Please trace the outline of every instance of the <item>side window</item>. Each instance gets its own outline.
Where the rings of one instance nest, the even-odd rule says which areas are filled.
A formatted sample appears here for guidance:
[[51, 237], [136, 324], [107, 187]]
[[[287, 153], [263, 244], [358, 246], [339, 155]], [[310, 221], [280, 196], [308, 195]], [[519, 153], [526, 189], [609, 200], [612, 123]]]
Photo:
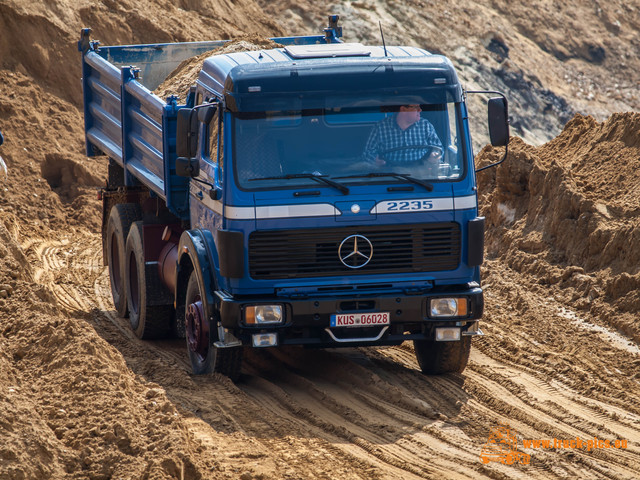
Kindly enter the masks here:
[[455, 107], [455, 104], [451, 103], [447, 103], [448, 113], [449, 126], [448, 127], [449, 137], [447, 140], [448, 146], [457, 151], [458, 136], [457, 119]]
[[[213, 117], [208, 125], [201, 124], [200, 131], [203, 135], [200, 145], [202, 149], [201, 153], [203, 162], [201, 166], [208, 175], [217, 178], [221, 183], [222, 179], [223, 156], [221, 111], [217, 109]], [[216, 101], [215, 97], [210, 95], [206, 90], [198, 89], [195, 101], [196, 106]]]
[[210, 159], [212, 163], [218, 163], [221, 169], [223, 166], [223, 134], [222, 136], [223, 128], [219, 111], [218, 109], [207, 128], [208, 142], [207, 155]]
[[453, 179], [460, 178], [464, 173], [464, 165], [462, 161], [462, 154], [463, 150], [460, 144], [461, 139], [458, 124], [459, 116], [457, 115], [456, 104], [452, 103], [447, 103], [448, 129], [448, 136], [446, 150], [446, 160], [450, 167], [449, 177]]

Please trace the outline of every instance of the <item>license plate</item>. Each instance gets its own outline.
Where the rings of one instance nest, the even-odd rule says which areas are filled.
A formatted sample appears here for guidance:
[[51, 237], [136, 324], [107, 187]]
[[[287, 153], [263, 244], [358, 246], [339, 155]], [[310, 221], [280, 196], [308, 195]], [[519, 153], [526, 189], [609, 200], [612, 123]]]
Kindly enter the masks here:
[[376, 312], [374, 313], [363, 313], [337, 314], [331, 315], [330, 322], [331, 327], [356, 327], [371, 326], [390, 325], [390, 312]]

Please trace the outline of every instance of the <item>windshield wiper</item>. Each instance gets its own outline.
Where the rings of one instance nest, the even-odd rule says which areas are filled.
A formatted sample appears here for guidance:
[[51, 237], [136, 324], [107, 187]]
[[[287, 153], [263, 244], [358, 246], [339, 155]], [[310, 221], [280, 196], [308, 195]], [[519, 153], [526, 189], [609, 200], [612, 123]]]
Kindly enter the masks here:
[[252, 178], [248, 181], [264, 180], [293, 179], [305, 179], [307, 178], [312, 179], [320, 183], [324, 183], [337, 189], [345, 195], [349, 194], [349, 188], [337, 182], [335, 182], [329, 179], [324, 175], [308, 173], [300, 173], [296, 174], [290, 174], [278, 176], [268, 177], [262, 177]]
[[401, 179], [424, 187], [429, 192], [433, 191], [433, 185], [427, 182], [413, 177], [409, 174], [405, 174], [393, 172], [373, 172], [366, 174], [359, 174], [347, 176], [334, 177], [338, 179], [355, 178], [365, 178], [388, 177], [393, 177]]

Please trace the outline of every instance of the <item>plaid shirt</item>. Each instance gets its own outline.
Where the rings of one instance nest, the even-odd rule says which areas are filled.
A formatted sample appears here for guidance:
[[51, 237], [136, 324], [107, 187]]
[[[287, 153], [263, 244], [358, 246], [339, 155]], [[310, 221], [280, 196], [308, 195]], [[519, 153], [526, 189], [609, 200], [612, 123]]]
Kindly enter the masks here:
[[[395, 115], [384, 119], [374, 126], [366, 145], [363, 156], [366, 161], [372, 163], [379, 157], [389, 162], [398, 163], [419, 161], [426, 153], [429, 148], [424, 145], [443, 148], [434, 128], [429, 121], [422, 119], [403, 130], [398, 126]], [[401, 148], [412, 146], [420, 147], [422, 148]]]

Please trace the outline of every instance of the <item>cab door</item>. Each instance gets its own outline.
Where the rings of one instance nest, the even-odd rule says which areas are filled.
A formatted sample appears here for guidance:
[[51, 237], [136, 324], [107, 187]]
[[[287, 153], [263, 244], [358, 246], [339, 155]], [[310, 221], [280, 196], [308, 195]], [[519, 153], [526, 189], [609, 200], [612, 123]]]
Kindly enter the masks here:
[[[223, 177], [222, 173], [224, 166], [223, 131], [223, 115], [219, 107], [208, 124], [202, 123], [199, 128], [200, 138], [198, 143], [199, 173], [190, 184], [190, 195], [191, 227], [209, 230], [213, 233], [218, 229], [222, 228], [222, 215], [223, 211], [221, 197]], [[196, 97], [196, 106], [205, 103], [211, 103], [217, 100], [214, 96], [203, 90], [198, 90]]]

